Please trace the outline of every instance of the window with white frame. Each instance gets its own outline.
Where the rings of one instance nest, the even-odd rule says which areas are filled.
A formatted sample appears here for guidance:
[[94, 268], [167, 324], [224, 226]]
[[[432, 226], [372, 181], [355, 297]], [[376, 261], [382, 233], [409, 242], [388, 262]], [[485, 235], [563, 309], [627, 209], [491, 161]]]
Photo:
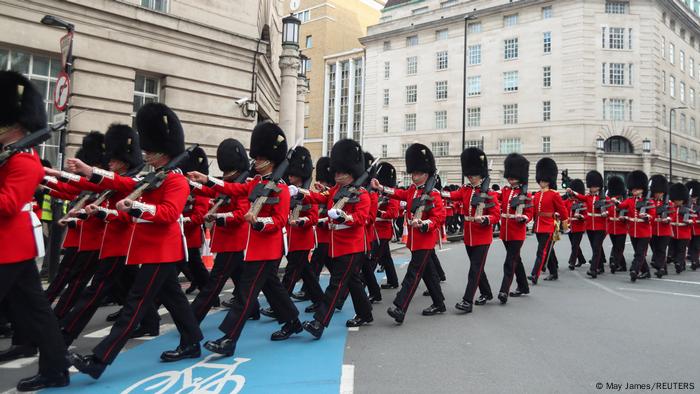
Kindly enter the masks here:
[[604, 115], [604, 120], [621, 121], [632, 120], [632, 100], [623, 99], [619, 98], [610, 98], [608, 99], [603, 99]]
[[683, 50], [679, 50], [679, 66], [681, 71], [684, 72], [685, 70], [685, 53]]
[[385, 80], [390, 78], [390, 69], [391, 71], [390, 63], [389, 61], [385, 61], [384, 64], [384, 78]]
[[544, 123], [545, 122], [547, 122], [551, 120], [551, 102], [552, 101], [548, 100], [547, 101], [543, 101], [542, 114]]
[[389, 90], [390, 89], [383, 89], [383, 106], [385, 107], [389, 106], [390, 97]]
[[437, 70], [444, 70], [448, 68], [448, 51], [444, 50], [446, 51], [438, 51], [436, 54], [436, 66]]
[[381, 158], [387, 158], [388, 156], [388, 147], [386, 144], [382, 144], [381, 147]]
[[159, 78], [148, 76], [141, 74], [136, 74], [134, 89], [133, 104], [133, 116], [145, 104], [155, 102], [159, 102], [159, 86], [160, 82]]
[[624, 33], [625, 29], [618, 27], [609, 27], [608, 44], [608, 49], [625, 49], [624, 40]]
[[551, 138], [548, 136], [543, 136], [542, 139], [542, 153], [550, 153], [551, 151]]
[[447, 112], [446, 110], [442, 110], [440, 111], [436, 111], [435, 114], [435, 128], [438, 129], [447, 129]]
[[624, 14], [628, 13], [628, 9], [629, 3], [628, 1], [624, 1], [606, 0], [605, 7], [605, 12], [609, 14]]
[[688, 99], [689, 103], [692, 108], [695, 108], [696, 104], [695, 94], [695, 90], [694, 88], [690, 88], [689, 91]]
[[468, 47], [468, 64], [470, 65], [474, 65], [481, 64], [481, 45], [479, 44], [475, 44], [477, 45], [472, 45]]
[[678, 155], [678, 147], [675, 143], [671, 145], [671, 154], [672, 158], [677, 159]]
[[518, 59], [518, 38], [512, 38], [504, 40], [504, 60], [514, 59]]
[[469, 33], [478, 33], [482, 32], [482, 26], [481, 22], [470, 22], [472, 23], [468, 23], [468, 28], [467, 26], [468, 32]]
[[691, 148], [689, 160], [692, 163], [696, 163], [698, 159], [698, 154], [697, 150]]
[[446, 100], [448, 96], [448, 83], [445, 79], [444, 81], [436, 81], [435, 86], [435, 90], [436, 100]]
[[339, 128], [340, 132], [343, 133], [347, 132], [348, 128], [349, 98], [351, 93], [349, 89], [350, 75], [350, 61], [342, 61], [340, 64], [340, 101], [339, 105], [340, 109]]
[[409, 85], [407, 86], [406, 87], [406, 103], [409, 104], [413, 104], [417, 102], [417, 85]]
[[445, 0], [440, 3], [441, 8], [443, 8], [451, 6], [457, 4], [458, 0]]
[[418, 45], [418, 37], [417, 35], [413, 35], [406, 38], [406, 46], [409, 47]]
[[362, 126], [361, 128], [362, 120], [363, 94], [364, 58], [356, 58], [351, 60], [354, 64], [354, 92], [353, 105], [354, 105], [352, 118], [353, 124], [352, 139], [359, 142], [361, 139]]
[[609, 63], [609, 84], [614, 85], [625, 85], [625, 63]]
[[684, 146], [681, 146], [680, 151], [680, 160], [683, 161], [688, 161], [688, 148]]
[[519, 80], [518, 71], [509, 71], [503, 73], [503, 88], [505, 92], [511, 92], [518, 91]]
[[481, 113], [481, 108], [479, 107], [469, 107], [471, 108], [467, 108], [467, 125], [470, 127], [480, 127]]
[[503, 107], [503, 121], [505, 125], [514, 124], [518, 124], [518, 104], [504, 104]]
[[685, 133], [687, 132], [687, 118], [685, 114], [681, 113], [680, 118], [680, 132]]
[[674, 76], [672, 74], [669, 79], [669, 93], [672, 98], [675, 98], [675, 90], [676, 80]]
[[447, 141], [438, 141], [436, 142], [432, 142], [431, 145], [431, 150], [433, 153], [435, 157], [441, 157], [448, 156], [449, 154], [449, 142]]
[[436, 31], [435, 33], [436, 41], [444, 40], [448, 38], [448, 29], [441, 29]]
[[168, 12], [168, 0], [141, 0], [141, 6], [153, 10], [160, 12]]
[[499, 154], [521, 153], [522, 147], [520, 138], [505, 138], [498, 140], [499, 148]]
[[544, 6], [546, 7], [542, 7], [541, 11], [542, 19], [548, 19], [552, 18], [553, 14], [552, 6]]
[[308, 58], [302, 60], [303, 63], [306, 71], [309, 72], [311, 71], [312, 65], [312, 59]]
[[546, 88], [550, 88], [552, 80], [551, 75], [551, 66], [544, 66], [543, 69], [543, 87]]
[[312, 35], [307, 35], [305, 41], [306, 48], [312, 48], [313, 46], [313, 39]]
[[328, 141], [326, 154], [329, 155], [335, 138], [334, 122], [335, 120], [335, 109], [336, 103], [335, 96], [337, 88], [336, 83], [337, 68], [336, 64], [328, 64], [328, 82], [329, 80], [328, 99], [327, 105], [328, 111], [327, 115], [328, 119], [326, 133], [326, 140]]
[[671, 64], [675, 64], [675, 46], [673, 43], [669, 43], [668, 48], [668, 60]]
[[543, 53], [547, 54], [551, 53], [552, 47], [552, 37], [551, 32], [544, 32], [543, 35]]
[[384, 51], [388, 51], [391, 50], [391, 41], [384, 41], [383, 44], [383, 49]]
[[468, 92], [468, 96], [476, 96], [481, 94], [481, 76], [471, 76], [467, 78]]
[[679, 87], [679, 93], [681, 102], [685, 103], [686, 99], [685, 92], [685, 88], [686, 86], [684, 82], [680, 82]]
[[[307, 9], [308, 10], [301, 11], [294, 14], [294, 16], [298, 19], [303, 23], [308, 22], [310, 19], [310, 13], [311, 11]], [[142, 0], [142, 3], [148, 1], [150, 0]]]
[[518, 21], [518, 14], [513, 14], [509, 15], [505, 15], [503, 18], [503, 25], [506, 27], [517, 25]]
[[667, 89], [666, 88], [666, 82], [667, 84], [666, 76], [666, 72], [664, 71], [662, 71], [662, 91], [665, 95]]
[[695, 77], [695, 67], [694, 58], [692, 57], [690, 57], [688, 63], [688, 74], [690, 77], [694, 79]]
[[689, 123], [689, 134], [694, 137], [698, 136], [697, 135], [696, 125], [696, 121], [694, 117], [691, 117]]
[[412, 143], [401, 143], [401, 146], [400, 155], [403, 156], [408, 148], [411, 144]]
[[475, 147], [479, 148], [483, 150], [484, 143], [483, 145], [483, 140], [466, 140], [465, 143], [465, 148]]
[[401, 185], [405, 186], [409, 186], [413, 183], [412, 179], [411, 174], [404, 171], [402, 173], [401, 181]]
[[384, 133], [388, 133], [389, 131], [389, 117], [387, 116], [383, 116], [382, 123], [382, 129]]
[[407, 71], [407, 75], [413, 75], [417, 74], [417, 56], [406, 57]]
[[416, 114], [414, 113], [408, 113], [410, 114], [405, 114], [405, 131], [415, 131], [416, 129]]
[[678, 113], [674, 112], [670, 114], [670, 129], [673, 130], [677, 130], [676, 126], [677, 122], [677, 114]]

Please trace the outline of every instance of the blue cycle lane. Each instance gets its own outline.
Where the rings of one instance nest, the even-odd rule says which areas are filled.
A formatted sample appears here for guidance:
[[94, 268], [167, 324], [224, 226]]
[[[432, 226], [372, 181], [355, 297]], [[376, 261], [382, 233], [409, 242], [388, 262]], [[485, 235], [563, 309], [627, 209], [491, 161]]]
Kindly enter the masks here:
[[[320, 340], [315, 340], [310, 334], [303, 332], [285, 341], [277, 342], [270, 341], [270, 334], [281, 327], [273, 320], [262, 316], [259, 321], [248, 321], [238, 342], [234, 357], [220, 357], [202, 348], [202, 358], [163, 364], [158, 358], [162, 351], [175, 348], [179, 343], [178, 330], [172, 330], [156, 338], [123, 352], [97, 381], [84, 374], [72, 374], [70, 387], [46, 390], [41, 393], [90, 393], [156, 393], [160, 394], [179, 393], [288, 393], [321, 394], [339, 392], [344, 353], [348, 331], [344, 322], [353, 317], [354, 312], [350, 296], [342, 310], [337, 312]], [[224, 318], [226, 310], [209, 313], [201, 325], [205, 340], [217, 339], [222, 335], [217, 327]], [[313, 315], [302, 312], [309, 302], [296, 304], [300, 311], [301, 321], [311, 319]], [[322, 277], [322, 287], [327, 285], [329, 277]], [[265, 297], [260, 297], [261, 306], [267, 307]], [[406, 263], [395, 259], [395, 264]], [[375, 314], [381, 312], [375, 308]]]

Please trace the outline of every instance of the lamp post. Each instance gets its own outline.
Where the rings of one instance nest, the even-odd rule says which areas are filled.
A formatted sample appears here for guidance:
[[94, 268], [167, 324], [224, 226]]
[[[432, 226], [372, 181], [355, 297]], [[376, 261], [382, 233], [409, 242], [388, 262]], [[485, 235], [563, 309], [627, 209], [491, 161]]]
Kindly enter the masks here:
[[296, 141], [301, 141], [301, 145], [303, 145], [303, 141], [305, 137], [304, 129], [305, 119], [305, 106], [306, 96], [309, 89], [308, 80], [306, 76], [309, 58], [303, 54], [300, 54], [300, 66], [296, 94]]
[[288, 136], [292, 136], [296, 140], [289, 142], [294, 144], [298, 138], [296, 135], [296, 111], [298, 72], [300, 67], [299, 44], [299, 32], [301, 21], [292, 15], [290, 15], [282, 19], [283, 26], [282, 35], [282, 53], [279, 60], [279, 65], [281, 73], [280, 105], [279, 126], [286, 132]]
[[[461, 148], [460, 154], [464, 151], [466, 143], [466, 108], [467, 86], [467, 77], [468, 55], [468, 22], [477, 18], [472, 14], [467, 14], [464, 18], [464, 39], [463, 48], [464, 52], [463, 61], [463, 91], [462, 120], [462, 125]], [[465, 177], [462, 173], [462, 184], [465, 184]]]
[[673, 159], [672, 154], [672, 130], [673, 122], [672, 124], [673, 115], [674, 111], [687, 109], [689, 107], [683, 106], [678, 107], [670, 108], [669, 115], [669, 168], [669, 182], [672, 182], [672, 163]]
[[596, 169], [599, 173], [604, 174], [604, 160], [605, 140], [599, 135], [596, 140]]

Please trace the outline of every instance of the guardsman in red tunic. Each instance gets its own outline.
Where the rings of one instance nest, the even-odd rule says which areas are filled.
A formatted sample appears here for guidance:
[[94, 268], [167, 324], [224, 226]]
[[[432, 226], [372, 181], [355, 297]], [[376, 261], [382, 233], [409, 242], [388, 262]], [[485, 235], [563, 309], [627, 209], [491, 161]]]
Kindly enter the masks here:
[[[521, 257], [521, 249], [526, 237], [527, 230], [526, 225], [532, 218], [533, 214], [531, 196], [527, 191], [529, 176], [529, 161], [522, 155], [515, 153], [511, 153], [504, 159], [504, 176], [509, 184], [502, 189], [500, 194], [501, 222], [499, 236], [503, 243], [506, 250], [506, 255], [503, 267], [504, 274], [498, 297], [499, 301], [503, 304], [507, 302], [509, 294], [518, 297], [529, 292], [529, 287], [527, 277]], [[513, 276], [516, 277], [517, 287], [514, 292], [510, 292]]]
[[[587, 210], [585, 202], [580, 200], [567, 193], [567, 198], [564, 202], [569, 216], [569, 229], [568, 236], [571, 246], [571, 251], [568, 263], [570, 271], [585, 264], [586, 260], [582, 252], [580, 245], [586, 230], [586, 218], [585, 214]], [[583, 181], [577, 178], [572, 180], [569, 186], [574, 193], [582, 196], [585, 192], [585, 185]]]
[[[361, 187], [357, 188], [352, 184], [365, 173], [363, 152], [359, 144], [351, 139], [344, 139], [335, 143], [331, 151], [330, 164], [336, 184], [328, 190], [321, 192], [311, 192], [303, 201], [318, 204], [324, 204], [328, 210], [330, 237], [329, 251], [331, 276], [329, 285], [326, 289], [324, 298], [315, 309], [314, 320], [303, 322], [303, 328], [317, 339], [321, 337], [325, 328], [329, 325], [338, 301], [344, 297], [348, 288], [355, 308], [356, 316], [345, 323], [349, 327], [355, 327], [373, 322], [372, 307], [364, 288], [360, 273], [364, 253], [366, 253], [365, 226], [369, 211], [370, 200], [367, 191]], [[343, 200], [336, 202], [334, 198], [339, 193]]]
[[[321, 271], [325, 265], [330, 272], [330, 264], [329, 249], [330, 235], [329, 222], [326, 204], [316, 204], [318, 208], [318, 220], [315, 228], [316, 242], [316, 246], [311, 257], [311, 264], [318, 281]], [[315, 169], [316, 171], [316, 190], [326, 190], [335, 185], [335, 180], [330, 167], [330, 158], [325, 156], [318, 159]], [[314, 311], [314, 306], [308, 306], [305, 312], [310, 313]]]
[[556, 186], [558, 171], [555, 161], [548, 157], [544, 157], [537, 162], [536, 169], [536, 180], [541, 189], [533, 197], [534, 220], [533, 231], [537, 236], [538, 248], [533, 269], [529, 278], [533, 285], [537, 284], [543, 266], [547, 264], [549, 275], [545, 280], [558, 280], [558, 264], [553, 247], [555, 226], [555, 220], [559, 220], [563, 223], [568, 222], [568, 213], [560, 194], [554, 190]]
[[218, 339], [206, 342], [204, 346], [210, 351], [227, 356], [234, 354], [237, 341], [246, 322], [253, 315], [257, 297], [262, 290], [275, 313], [277, 320], [284, 324], [282, 329], [272, 334], [271, 340], [284, 340], [303, 329], [298, 318], [299, 313], [276, 274], [285, 250], [283, 230], [288, 222], [290, 203], [289, 187], [282, 181], [286, 164], [287, 142], [284, 132], [275, 124], [270, 122], [260, 122], [251, 133], [250, 155], [255, 161], [255, 177], [244, 184], [225, 182], [194, 171], [188, 174], [191, 180], [202, 183], [220, 193], [224, 193], [234, 198], [247, 196], [251, 202], [251, 208], [244, 216], [245, 221], [249, 224], [244, 252], [243, 270], [239, 281], [240, 297], [229, 310], [219, 328], [224, 335]]
[[[639, 279], [650, 277], [648, 266], [645, 260], [648, 247], [652, 232], [651, 225], [654, 221], [655, 217], [655, 206], [649, 195], [648, 188], [648, 179], [646, 173], [636, 170], [627, 175], [627, 186], [630, 193], [629, 197], [620, 203], [618, 200], [614, 200], [620, 210], [625, 210], [626, 214], [627, 229], [634, 251], [634, 259], [630, 268], [630, 276], [632, 283]], [[640, 277], [640, 270], [645, 274]]]
[[[216, 254], [208, 282], [200, 291], [192, 302], [191, 306], [196, 318], [201, 322], [212, 307], [218, 303], [218, 296], [230, 276], [236, 286], [234, 290], [235, 297], [234, 303], [242, 298], [239, 283], [243, 268], [243, 256], [246, 246], [249, 224], [243, 219], [250, 207], [247, 194], [232, 198], [223, 194], [218, 194], [210, 188], [204, 186], [200, 189], [196, 189], [194, 194], [216, 198], [215, 203], [220, 206], [217, 210], [208, 212], [205, 220], [214, 223], [211, 239], [211, 252]], [[222, 179], [226, 182], [246, 182], [250, 168], [249, 158], [243, 145], [237, 140], [230, 138], [223, 141], [217, 149], [217, 163], [223, 174]], [[252, 318], [259, 319], [258, 305], [254, 301]]]
[[412, 184], [405, 190], [390, 188], [379, 183], [378, 179], [372, 180], [372, 187], [387, 195], [393, 199], [406, 202], [407, 222], [409, 226], [407, 246], [411, 252], [411, 259], [399, 291], [387, 312], [399, 324], [403, 323], [407, 310], [419, 283], [423, 279], [432, 298], [432, 305], [422, 311], [423, 315], [430, 316], [446, 312], [444, 298], [431, 252], [435, 247], [438, 231], [444, 220], [444, 208], [440, 191], [437, 187], [435, 158], [429, 148], [423, 144], [413, 143], [406, 151], [405, 157], [407, 173], [411, 174]]
[[[40, 349], [38, 375], [20, 380], [17, 386], [17, 391], [36, 391], [50, 387], [63, 387], [69, 384], [68, 364], [65, 358], [67, 349], [62, 340], [57, 319], [52, 311], [43, 291], [35, 258], [44, 254], [40, 221], [30, 209], [34, 192], [44, 177], [44, 172], [38, 154], [32, 148], [16, 153], [0, 163], [0, 248], [0, 302], [9, 308], [8, 318], [14, 327], [20, 327]], [[28, 79], [15, 72], [3, 70], [0, 74], [0, 151], [25, 137], [29, 133], [38, 131], [46, 127], [45, 105], [42, 96]]]
[[[394, 235], [394, 220], [399, 217], [399, 210], [400, 202], [387, 196], [380, 196], [378, 202], [378, 209], [376, 214], [375, 227], [377, 234], [378, 242], [374, 244], [374, 249], [373, 255], [380, 267], [383, 267], [386, 274], [387, 282], [381, 285], [381, 289], [393, 289], [398, 288], [399, 284], [397, 275], [390, 249], [389, 243]], [[389, 163], [380, 163], [377, 169], [376, 178], [380, 184], [390, 188], [396, 188], [396, 169]]]
[[[627, 266], [624, 255], [624, 251], [627, 234], [627, 227], [624, 217], [626, 213], [621, 211], [614, 203], [608, 209], [607, 233], [609, 234], [612, 245], [610, 253], [610, 269], [612, 274], [618, 271], [627, 271]], [[613, 176], [608, 179], [607, 192], [609, 198], [621, 201], [626, 197], [626, 190], [624, 180], [618, 176]]]
[[[126, 261], [126, 265], [141, 265], [127, 297], [127, 302], [107, 337], [94, 348], [92, 355], [71, 354], [70, 361], [80, 371], [97, 379], [114, 360], [157, 297], [170, 313], [180, 333], [180, 345], [174, 350], [161, 353], [161, 361], [172, 361], [199, 357], [202, 334], [187, 299], [178, 282], [178, 264], [186, 260], [186, 251], [181, 225], [181, 217], [189, 192], [188, 180], [178, 171], [170, 171], [159, 185], [153, 185], [138, 198], [131, 200], [130, 195], [116, 203], [115, 209], [129, 214], [135, 223], [131, 236]], [[139, 109], [136, 120], [141, 148], [145, 153], [145, 161], [156, 169], [166, 166], [171, 159], [184, 153], [184, 133], [178, 117], [170, 108], [160, 103], [149, 103]], [[68, 168], [87, 177], [93, 182], [120, 193], [130, 193], [139, 187], [139, 180], [89, 166], [79, 160], [73, 159], [68, 162]]]
[[652, 252], [652, 266], [656, 271], [656, 276], [660, 278], [667, 274], [667, 253], [669, 245], [671, 241], [672, 231], [671, 220], [670, 216], [672, 209], [671, 205], [666, 196], [669, 186], [668, 181], [664, 175], [657, 174], [650, 177], [650, 188], [655, 209], [655, 218], [651, 225], [651, 229], [650, 248]]
[[700, 182], [693, 180], [685, 184], [688, 189], [691, 202], [690, 206], [691, 210], [691, 240], [688, 247], [689, 250], [688, 257], [691, 264], [690, 267], [693, 271], [700, 267], [700, 220], [698, 216], [698, 200], [700, 196]]
[[679, 274], [686, 269], [686, 258], [687, 248], [691, 238], [691, 211], [689, 205], [689, 192], [685, 185], [681, 183], [674, 183], [669, 189], [669, 197], [673, 205], [670, 216], [671, 220], [672, 235], [668, 251], [669, 257], [669, 261], [673, 263], [677, 274]]
[[567, 188], [567, 192], [576, 199], [585, 203], [586, 211], [584, 215], [586, 218], [586, 231], [592, 251], [591, 267], [586, 274], [594, 280], [603, 270], [603, 242], [605, 238], [605, 234], [607, 222], [607, 197], [602, 193], [603, 183], [603, 176], [597, 171], [593, 170], [588, 172], [586, 176], [586, 186], [589, 190], [588, 194], [579, 193]]
[[[471, 313], [473, 304], [482, 305], [494, 297], [484, 270], [489, 248], [493, 239], [493, 225], [500, 220], [500, 207], [497, 194], [489, 188], [488, 179], [488, 162], [485, 153], [480, 149], [473, 146], [463, 151], [461, 155], [462, 174], [467, 177], [470, 182], [458, 190], [449, 193], [449, 199], [462, 201], [464, 208], [464, 242], [470, 262], [467, 285], [462, 300], [456, 304], [456, 308], [467, 313]], [[481, 292], [479, 298], [474, 302], [477, 286]]]
[[[370, 208], [365, 227], [365, 233], [366, 251], [361, 271], [364, 283], [368, 290], [370, 303], [379, 303], [382, 299], [380, 287], [376, 277], [375, 271], [377, 267], [377, 262], [372, 253], [375, 246], [379, 242], [375, 227], [379, 196], [375, 190], [367, 189], [370, 199]], [[368, 152], [364, 152], [365, 158], [365, 168], [369, 168], [376, 159]], [[376, 176], [376, 170], [370, 176]]]

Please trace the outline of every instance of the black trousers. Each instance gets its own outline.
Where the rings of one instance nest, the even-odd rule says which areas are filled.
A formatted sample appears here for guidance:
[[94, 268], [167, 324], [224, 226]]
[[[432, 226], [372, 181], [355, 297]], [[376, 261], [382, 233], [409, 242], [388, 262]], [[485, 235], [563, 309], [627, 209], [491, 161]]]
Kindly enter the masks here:
[[631, 265], [630, 270], [638, 274], [640, 271], [645, 272], [649, 270], [648, 265], [646, 261], [646, 256], [648, 245], [649, 247], [650, 238], [639, 238], [631, 237], [631, 241], [634, 251], [634, 259]]
[[238, 286], [240, 295], [229, 310], [219, 328], [228, 338], [237, 341], [248, 318], [257, 306], [257, 297], [261, 290], [265, 295], [279, 322], [284, 323], [291, 322], [298, 318], [299, 312], [277, 276], [280, 260], [272, 261], [243, 262], [241, 275]]
[[288, 252], [287, 256], [287, 264], [283, 278], [282, 284], [290, 296], [293, 293], [295, 285], [300, 278], [304, 281], [304, 290], [313, 303], [319, 302], [323, 296], [323, 291], [319, 283], [311, 264], [308, 259], [309, 254], [308, 250]]
[[363, 259], [361, 270], [361, 274], [364, 285], [367, 287], [370, 297], [381, 298], [381, 290], [376, 277], [375, 272], [377, 265], [377, 261], [375, 258], [371, 258], [366, 254], [362, 254], [361, 258]]
[[398, 286], [399, 283], [398, 278], [391, 253], [389, 242], [390, 240], [386, 239], [382, 239], [379, 243], [375, 244], [376, 249], [373, 254], [377, 260], [378, 264], [383, 267], [386, 275], [387, 280], [387, 284], [391, 285]]
[[691, 239], [688, 248], [689, 249], [688, 254], [689, 259], [692, 264], [698, 265], [700, 262], [700, 236], [695, 235]]
[[441, 265], [441, 263], [435, 251], [435, 249], [431, 249], [431, 255], [434, 262], [435, 270], [437, 275], [441, 281], [442, 281], [446, 280], [446, 276], [444, 271]]
[[624, 255], [625, 244], [627, 235], [625, 234], [609, 234], [612, 244], [610, 255], [610, 263], [615, 265], [619, 269], [626, 269], [627, 264]]
[[329, 244], [327, 243], [318, 243], [312, 254], [311, 258], [311, 262], [312, 268], [318, 281], [321, 272], [324, 266], [330, 271], [331, 259], [328, 252]]
[[432, 257], [431, 250], [420, 250], [412, 251], [412, 255], [407, 270], [393, 304], [403, 311], [407, 311], [409, 305], [419, 284], [422, 278], [428, 289], [434, 305], [442, 305], [444, 302], [444, 296], [441, 289], [439, 278], [435, 270], [435, 263]]
[[466, 289], [462, 300], [472, 303], [478, 286], [481, 294], [487, 297], [492, 297], [492, 293], [484, 268], [490, 245], [480, 245], [478, 246], [466, 246], [466, 250], [470, 261], [470, 267], [468, 273], [468, 279]]
[[685, 269], [686, 265], [686, 254], [687, 250], [690, 240], [686, 239], [681, 239], [671, 238], [669, 245], [668, 251], [671, 262], [676, 266], [676, 270]]
[[662, 270], [667, 269], [667, 257], [670, 257], [671, 253], [669, 246], [671, 242], [671, 236], [652, 236], [650, 240], [650, 244], [652, 252], [652, 266], [658, 270]]
[[337, 257], [331, 259], [331, 278], [322, 300], [319, 304], [314, 315], [315, 320], [327, 327], [333, 315], [335, 305], [344, 295], [348, 288], [353, 302], [356, 314], [363, 319], [368, 320], [372, 317], [372, 306], [365, 292], [363, 283], [360, 274], [360, 270], [365, 254], [361, 252]]
[[[227, 280], [231, 277], [233, 273], [242, 269], [243, 259], [243, 251], [237, 252], [225, 252], [217, 253], [214, 262], [208, 281], [199, 292], [191, 304], [192, 312], [200, 323], [213, 306], [217, 299]], [[237, 286], [236, 279], [234, 292], [240, 300], [239, 286]], [[254, 306], [254, 310], [259, 308], [256, 297]]]
[[568, 235], [570, 241], [571, 247], [571, 251], [568, 263], [572, 266], [578, 263], [582, 265], [586, 263], [586, 260], [584, 256], [580, 247], [584, 232], [569, 232]]
[[520, 253], [524, 241], [502, 241], [506, 250], [506, 255], [503, 267], [504, 274], [500, 290], [501, 293], [509, 294], [509, 293], [514, 275], [516, 277], [517, 289], [523, 292], [529, 291], [529, 286], [526, 274]]
[[57, 274], [47, 289], [46, 293], [49, 303], [53, 303], [55, 300], [67, 285], [70, 280], [76, 264], [78, 251], [77, 247], [72, 247], [68, 248], [65, 248], [63, 252], [63, 256], [59, 265]]
[[603, 260], [603, 242], [605, 238], [605, 230], [588, 230], [586, 231], [588, 238], [592, 251], [591, 273], [596, 273], [602, 268]]
[[110, 293], [114, 285], [118, 282], [125, 267], [125, 256], [120, 257], [112, 257], [99, 261], [91, 283], [86, 290], [82, 292], [72, 308], [63, 318], [61, 322], [61, 326], [64, 332], [64, 337], [69, 345], [77, 338], [87, 325], [99, 307], [102, 300], [106, 295]]
[[60, 374], [66, 372], [69, 366], [66, 356], [67, 350], [62, 337], [57, 319], [51, 309], [42, 286], [38, 270], [34, 259], [12, 264], [0, 264], [0, 301], [6, 304], [8, 308], [8, 317], [15, 331], [23, 332], [25, 337], [29, 338], [39, 347], [39, 373], [48, 376]]
[[537, 253], [535, 261], [531, 274], [534, 277], [539, 278], [543, 266], [547, 263], [547, 268], [552, 275], [557, 275], [558, 271], [558, 263], [553, 246], [553, 240], [552, 238], [553, 234], [549, 233], [536, 233], [536, 236], [538, 243]]
[[70, 280], [66, 289], [59, 298], [54, 308], [54, 312], [59, 319], [62, 319], [74, 305], [80, 295], [85, 289], [97, 270], [99, 265], [99, 249], [92, 251], [83, 251], [78, 253], [76, 264], [74, 268], [75, 273]]
[[156, 296], [169, 312], [181, 336], [180, 345], [188, 345], [198, 343], [203, 337], [197, 321], [191, 309], [188, 301], [178, 282], [178, 263], [158, 263], [141, 265], [122, 311], [118, 319], [114, 324], [108, 336], [101, 341], [93, 350], [94, 355], [102, 361], [108, 364], [112, 363], [128, 340], [136, 325], [142, 321], [147, 308], [154, 307]]
[[207, 283], [209, 278], [209, 273], [204, 264], [202, 260], [201, 255], [200, 248], [188, 248], [188, 260], [186, 265], [191, 275], [191, 281], [193, 285], [200, 289], [204, 287]]

